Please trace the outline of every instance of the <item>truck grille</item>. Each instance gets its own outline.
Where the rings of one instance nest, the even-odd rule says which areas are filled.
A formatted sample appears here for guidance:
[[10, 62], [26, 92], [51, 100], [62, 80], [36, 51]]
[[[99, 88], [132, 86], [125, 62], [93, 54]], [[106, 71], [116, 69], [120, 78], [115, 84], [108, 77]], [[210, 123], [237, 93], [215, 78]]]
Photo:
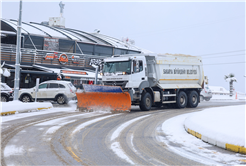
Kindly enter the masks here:
[[122, 88], [126, 88], [125, 87], [128, 81], [106, 81], [105, 80], [104, 85], [113, 86], [121, 86]]

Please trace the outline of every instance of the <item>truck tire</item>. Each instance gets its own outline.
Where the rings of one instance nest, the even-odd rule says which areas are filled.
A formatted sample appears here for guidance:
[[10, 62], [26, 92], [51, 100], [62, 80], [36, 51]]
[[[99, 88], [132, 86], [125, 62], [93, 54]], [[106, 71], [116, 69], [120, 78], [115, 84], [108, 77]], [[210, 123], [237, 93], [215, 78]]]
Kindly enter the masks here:
[[152, 103], [152, 98], [150, 94], [150, 93], [147, 92], [143, 94], [141, 98], [140, 109], [143, 111], [149, 111], [151, 109]]
[[201, 94], [200, 96], [200, 101], [203, 101], [204, 99], [204, 98]]
[[196, 108], [198, 104], [198, 93], [197, 92], [193, 90], [193, 91], [190, 92], [188, 96], [188, 101], [187, 106], [191, 108]]
[[176, 101], [176, 104], [177, 108], [181, 108], [179, 109], [184, 108], [187, 106], [187, 96], [185, 92], [184, 91], [180, 91], [178, 94]]
[[209, 101], [211, 99], [209, 98], [205, 98], [206, 101]]

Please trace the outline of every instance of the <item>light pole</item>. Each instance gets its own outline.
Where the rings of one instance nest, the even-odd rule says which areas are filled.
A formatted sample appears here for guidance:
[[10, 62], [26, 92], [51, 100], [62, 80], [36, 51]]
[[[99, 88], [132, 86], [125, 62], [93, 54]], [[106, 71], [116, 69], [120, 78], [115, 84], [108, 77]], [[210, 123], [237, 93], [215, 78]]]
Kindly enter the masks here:
[[19, 88], [20, 72], [20, 64], [21, 48], [21, 25], [22, 19], [21, 21], [22, 15], [22, 0], [20, 0], [19, 11], [19, 17], [17, 29], [17, 39], [16, 44], [17, 42], [16, 47], [16, 59], [15, 70], [15, 74], [14, 91], [14, 100], [18, 100]]
[[95, 74], [95, 78], [94, 85], [97, 85], [98, 71], [99, 66], [97, 66], [93, 64], [92, 67], [96, 69]]

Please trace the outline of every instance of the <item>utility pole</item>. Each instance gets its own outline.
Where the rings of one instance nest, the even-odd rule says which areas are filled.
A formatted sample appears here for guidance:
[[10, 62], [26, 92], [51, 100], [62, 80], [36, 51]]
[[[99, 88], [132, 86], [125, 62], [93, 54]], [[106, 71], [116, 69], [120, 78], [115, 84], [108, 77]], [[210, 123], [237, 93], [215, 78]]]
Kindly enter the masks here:
[[18, 100], [19, 90], [20, 71], [20, 64], [21, 48], [21, 31], [22, 15], [22, 0], [20, 0], [19, 11], [19, 17], [17, 29], [17, 39], [16, 44], [17, 42], [16, 47], [16, 59], [15, 70], [15, 74], [14, 91], [14, 100]]

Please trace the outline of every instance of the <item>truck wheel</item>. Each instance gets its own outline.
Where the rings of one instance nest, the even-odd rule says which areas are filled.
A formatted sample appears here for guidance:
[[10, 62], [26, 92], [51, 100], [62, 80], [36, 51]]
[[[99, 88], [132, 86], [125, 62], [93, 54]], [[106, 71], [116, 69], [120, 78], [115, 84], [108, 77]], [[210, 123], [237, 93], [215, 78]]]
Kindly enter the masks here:
[[149, 111], [151, 109], [152, 103], [152, 99], [151, 95], [147, 92], [143, 94], [141, 99], [140, 108], [142, 111]]
[[202, 96], [200, 96], [200, 101], [203, 101], [204, 99], [204, 97]]
[[206, 101], [209, 101], [211, 99], [209, 98], [205, 98]]
[[193, 90], [193, 91], [190, 92], [188, 96], [188, 101], [187, 106], [191, 108], [193, 108], [197, 107], [198, 103], [198, 93], [197, 92]]
[[187, 105], [187, 96], [185, 92], [184, 91], [180, 91], [178, 95], [176, 100], [176, 104], [177, 108], [185, 108]]

